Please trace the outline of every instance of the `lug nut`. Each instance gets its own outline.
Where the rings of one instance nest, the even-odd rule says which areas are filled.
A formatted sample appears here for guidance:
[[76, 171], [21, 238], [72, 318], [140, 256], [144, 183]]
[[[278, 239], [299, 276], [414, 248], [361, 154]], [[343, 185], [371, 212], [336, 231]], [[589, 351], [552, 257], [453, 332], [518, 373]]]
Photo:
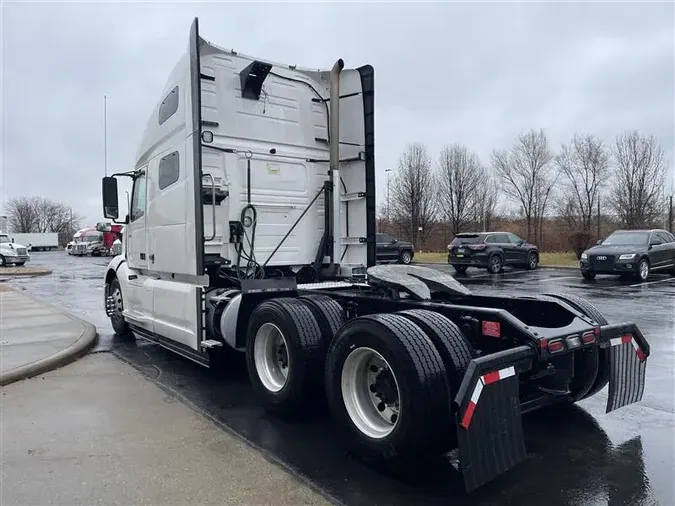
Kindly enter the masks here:
[[385, 410], [386, 406], [384, 402], [379, 402], [377, 406], [378, 411], [383, 412]]

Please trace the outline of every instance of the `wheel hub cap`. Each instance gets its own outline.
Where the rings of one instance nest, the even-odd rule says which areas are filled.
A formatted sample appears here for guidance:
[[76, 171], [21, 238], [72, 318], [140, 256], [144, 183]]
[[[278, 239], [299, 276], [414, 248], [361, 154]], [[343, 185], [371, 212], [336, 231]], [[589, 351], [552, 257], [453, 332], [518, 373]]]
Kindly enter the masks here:
[[343, 366], [341, 380], [342, 394], [347, 412], [355, 426], [365, 435], [374, 439], [380, 439], [389, 435], [396, 427], [399, 419], [400, 405], [400, 394], [395, 374], [385, 359], [373, 349], [364, 347], [353, 350], [348, 356]]
[[265, 323], [258, 330], [255, 337], [254, 348], [254, 361], [259, 378], [264, 387], [271, 392], [278, 392], [284, 387], [287, 381], [289, 372], [289, 356], [287, 343], [283, 334], [277, 326], [271, 323]]

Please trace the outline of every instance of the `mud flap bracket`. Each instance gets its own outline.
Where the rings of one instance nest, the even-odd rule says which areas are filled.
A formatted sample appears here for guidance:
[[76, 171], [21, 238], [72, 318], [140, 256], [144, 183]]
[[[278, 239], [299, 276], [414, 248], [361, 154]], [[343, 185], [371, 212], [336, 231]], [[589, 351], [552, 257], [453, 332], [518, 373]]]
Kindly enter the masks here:
[[530, 369], [533, 356], [537, 353], [530, 347], [523, 346], [471, 360], [455, 400], [460, 467], [467, 493], [472, 491], [527, 459], [522, 426], [519, 393], [519, 373]]

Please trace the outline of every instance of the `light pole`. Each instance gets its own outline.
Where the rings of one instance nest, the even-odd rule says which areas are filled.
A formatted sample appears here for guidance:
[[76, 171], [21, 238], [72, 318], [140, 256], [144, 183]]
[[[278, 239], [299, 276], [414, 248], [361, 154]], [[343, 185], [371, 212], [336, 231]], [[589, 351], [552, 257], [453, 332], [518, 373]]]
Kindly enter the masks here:
[[391, 221], [390, 210], [390, 172], [393, 170], [390, 168], [386, 168], [385, 170], [387, 174], [387, 220], [389, 226]]
[[105, 175], [107, 178], [107, 97], [108, 96], [104, 95], [104, 169]]

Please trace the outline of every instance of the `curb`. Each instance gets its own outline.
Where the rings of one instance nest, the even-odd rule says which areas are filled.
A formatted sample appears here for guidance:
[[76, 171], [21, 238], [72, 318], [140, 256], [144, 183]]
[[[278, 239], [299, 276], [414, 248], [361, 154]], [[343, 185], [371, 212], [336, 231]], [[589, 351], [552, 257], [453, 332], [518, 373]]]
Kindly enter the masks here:
[[31, 363], [23, 365], [0, 374], [0, 386], [4, 386], [21, 380], [30, 378], [61, 367], [76, 360], [86, 354], [96, 343], [98, 336], [97, 330], [95, 326], [77, 317], [54, 305], [43, 301], [29, 294], [18, 292], [23, 295], [53, 308], [72, 320], [82, 325], [83, 329], [78, 339], [67, 347], [49, 356], [43, 358]]
[[35, 271], [21, 272], [5, 272], [4, 268], [0, 270], [0, 276], [14, 277], [31, 276], [42, 276], [52, 274], [52, 271], [48, 269], [44, 269]]

